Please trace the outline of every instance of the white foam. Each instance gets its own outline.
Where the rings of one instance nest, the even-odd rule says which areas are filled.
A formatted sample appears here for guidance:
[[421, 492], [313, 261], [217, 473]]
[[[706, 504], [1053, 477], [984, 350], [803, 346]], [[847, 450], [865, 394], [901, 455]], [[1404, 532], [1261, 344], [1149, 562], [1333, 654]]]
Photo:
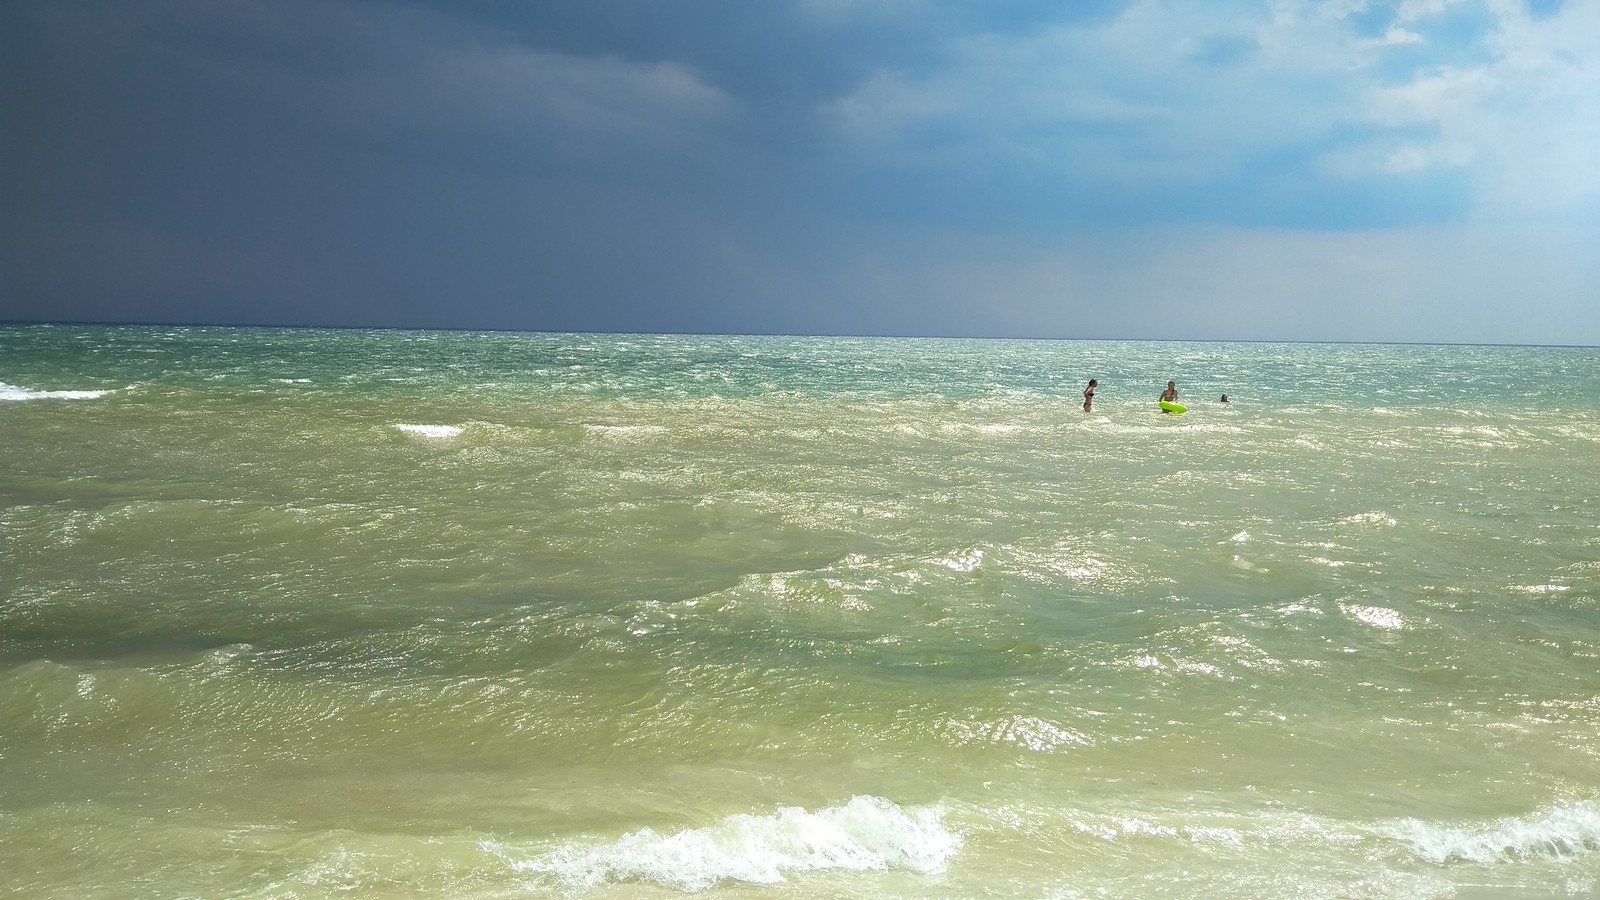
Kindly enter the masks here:
[[1370, 626], [1386, 630], [1403, 630], [1406, 624], [1404, 617], [1397, 611], [1389, 608], [1351, 604], [1340, 604], [1342, 610], [1348, 615], [1361, 622]]
[[1031, 430], [1022, 425], [1007, 423], [981, 423], [954, 421], [944, 421], [936, 423], [929, 423], [940, 433], [947, 435], [1006, 435]]
[[613, 425], [584, 423], [583, 428], [588, 432], [598, 434], [614, 434], [621, 435], [662, 433], [668, 430], [665, 426], [653, 425]]
[[88, 390], [74, 391], [70, 390], [52, 391], [32, 390], [0, 382], [0, 401], [22, 401], [40, 399], [96, 399], [115, 391], [109, 390]]
[[1492, 863], [1515, 861], [1570, 859], [1600, 850], [1600, 809], [1588, 802], [1557, 807], [1525, 817], [1508, 817], [1473, 826], [1450, 826], [1413, 819], [1405, 819], [1380, 828], [1379, 832], [1409, 843], [1413, 852], [1422, 859], [1441, 865], [1453, 862]]
[[982, 566], [985, 554], [982, 549], [973, 548], [954, 554], [947, 558], [939, 559], [938, 563], [956, 572], [973, 572]]
[[1516, 585], [1510, 586], [1506, 589], [1513, 592], [1533, 595], [1565, 592], [1570, 590], [1570, 586], [1561, 584], [1543, 584], [1539, 585]]
[[432, 438], [451, 438], [460, 434], [463, 430], [461, 426], [439, 425], [404, 424], [395, 424], [391, 426], [402, 431]]
[[942, 874], [960, 847], [961, 837], [942, 826], [942, 808], [904, 809], [884, 798], [857, 795], [844, 805], [811, 812], [795, 807], [783, 807], [768, 816], [733, 815], [712, 826], [663, 835], [648, 828], [625, 835], [611, 843], [592, 845], [568, 842], [532, 859], [515, 859], [510, 848], [488, 841], [479, 847], [501, 857], [516, 871], [556, 877], [568, 891], [588, 890], [608, 882], [647, 881], [684, 891], [702, 891], [726, 880], [768, 885], [785, 881], [787, 875], [828, 870], [861, 871], [907, 870], [922, 874]]

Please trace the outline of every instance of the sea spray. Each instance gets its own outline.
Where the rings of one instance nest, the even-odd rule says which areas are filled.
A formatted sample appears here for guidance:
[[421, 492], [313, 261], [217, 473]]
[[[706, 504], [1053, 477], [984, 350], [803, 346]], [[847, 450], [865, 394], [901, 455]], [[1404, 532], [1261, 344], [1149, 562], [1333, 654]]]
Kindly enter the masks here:
[[1419, 858], [1438, 865], [1457, 863], [1500, 864], [1539, 860], [1571, 860], [1600, 851], [1600, 807], [1593, 803], [1570, 803], [1520, 816], [1509, 816], [1477, 824], [1452, 824], [1408, 818], [1379, 829], [1380, 833], [1405, 841]]

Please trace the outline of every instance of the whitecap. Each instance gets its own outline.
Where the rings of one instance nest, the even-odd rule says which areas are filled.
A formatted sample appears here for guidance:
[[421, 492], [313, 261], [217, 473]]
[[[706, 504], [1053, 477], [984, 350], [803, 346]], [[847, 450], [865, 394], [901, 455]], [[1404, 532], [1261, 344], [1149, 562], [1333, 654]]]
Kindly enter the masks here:
[[1397, 611], [1389, 608], [1350, 604], [1341, 604], [1341, 609], [1348, 615], [1364, 624], [1386, 630], [1402, 630], [1405, 626], [1405, 618]]
[[502, 858], [514, 871], [555, 877], [569, 891], [588, 890], [608, 882], [646, 881], [683, 891], [702, 891], [726, 880], [767, 885], [785, 881], [787, 875], [818, 871], [868, 871], [905, 870], [926, 875], [942, 874], [962, 844], [961, 837], [943, 826], [941, 807], [905, 809], [881, 797], [857, 796], [844, 805], [811, 812], [799, 807], [783, 807], [768, 815], [732, 815], [708, 827], [662, 835], [647, 827], [608, 843], [567, 842], [531, 858], [518, 858], [514, 850], [496, 842], [484, 841], [479, 847]]
[[1377, 832], [1406, 841], [1416, 856], [1441, 866], [1453, 862], [1490, 863], [1517, 861], [1570, 859], [1600, 850], [1600, 810], [1588, 802], [1557, 807], [1525, 817], [1507, 817], [1481, 824], [1458, 826], [1406, 819], [1377, 828]]
[[582, 426], [588, 433], [621, 435], [662, 433], [668, 430], [665, 426], [653, 425], [615, 425], [586, 423]]
[[49, 391], [33, 390], [0, 382], [0, 401], [21, 401], [41, 399], [97, 399], [113, 392], [112, 390], [67, 390]]
[[461, 426], [440, 425], [405, 424], [393, 424], [394, 429], [431, 438], [451, 438], [460, 434], [463, 430]]
[[985, 554], [983, 550], [974, 548], [954, 554], [949, 557], [938, 560], [938, 563], [956, 572], [972, 572], [978, 569], [983, 563]]

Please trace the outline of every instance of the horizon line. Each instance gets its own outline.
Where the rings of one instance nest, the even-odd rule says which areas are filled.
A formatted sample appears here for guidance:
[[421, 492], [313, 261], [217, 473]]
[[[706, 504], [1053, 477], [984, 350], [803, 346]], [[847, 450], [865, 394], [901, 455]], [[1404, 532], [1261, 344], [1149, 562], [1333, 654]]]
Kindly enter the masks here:
[[316, 325], [308, 324], [133, 321], [115, 320], [52, 320], [0, 319], [0, 326], [66, 327], [197, 328], [214, 328], [347, 331], [388, 331], [520, 334], [702, 337], [871, 339], [882, 340], [939, 340], [1065, 342], [1259, 344], [1349, 345], [1441, 347], [1514, 347], [1562, 349], [1600, 349], [1600, 345], [1586, 344], [1354, 339], [1254, 338], [1043, 337], [930, 334], [888, 334], [825, 332], [801, 333], [796, 332], [575, 330], [499, 327], [374, 325]]

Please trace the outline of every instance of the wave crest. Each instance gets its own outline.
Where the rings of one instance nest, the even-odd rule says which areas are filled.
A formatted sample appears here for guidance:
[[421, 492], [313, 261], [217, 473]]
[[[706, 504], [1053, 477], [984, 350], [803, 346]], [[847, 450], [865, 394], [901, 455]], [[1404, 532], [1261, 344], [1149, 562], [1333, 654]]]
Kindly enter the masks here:
[[0, 382], [0, 401], [22, 401], [40, 399], [97, 399], [114, 392], [110, 390], [70, 390], [48, 391], [33, 390]]
[[787, 874], [832, 870], [869, 871], [904, 869], [923, 874], [941, 874], [961, 845], [961, 837], [943, 827], [941, 808], [904, 809], [887, 799], [859, 795], [843, 805], [812, 812], [796, 807], [782, 807], [768, 816], [733, 815], [712, 826], [664, 835], [646, 827], [605, 845], [564, 844], [532, 859], [514, 859], [506, 847], [487, 841], [482, 848], [501, 857], [516, 871], [553, 876], [569, 890], [588, 890], [607, 882], [648, 881], [685, 891], [705, 890], [724, 880], [761, 884], [784, 882]]
[[413, 424], [393, 424], [394, 428], [401, 431], [430, 438], [451, 438], [457, 436], [464, 430], [461, 426], [445, 425]]
[[1416, 856], [1439, 865], [1455, 862], [1490, 863], [1517, 861], [1572, 859], [1600, 849], [1600, 808], [1587, 802], [1558, 807], [1526, 817], [1508, 817], [1475, 826], [1453, 827], [1411, 819], [1402, 820], [1385, 829], [1389, 835], [1409, 843]]

